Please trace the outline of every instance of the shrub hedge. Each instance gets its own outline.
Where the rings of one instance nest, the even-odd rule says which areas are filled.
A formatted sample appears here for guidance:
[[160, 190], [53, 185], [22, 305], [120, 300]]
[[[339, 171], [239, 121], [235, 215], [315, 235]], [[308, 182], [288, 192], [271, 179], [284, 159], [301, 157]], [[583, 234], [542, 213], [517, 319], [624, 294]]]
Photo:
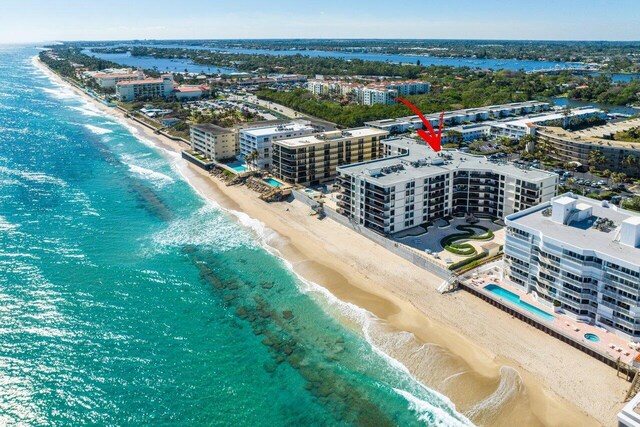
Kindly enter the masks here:
[[[472, 255], [476, 253], [475, 247], [468, 243], [464, 243], [456, 244], [455, 241], [464, 239], [479, 240], [488, 240], [494, 237], [494, 233], [486, 227], [478, 225], [460, 225], [455, 228], [463, 233], [457, 233], [446, 236], [440, 241], [441, 246], [448, 251], [460, 255]], [[484, 231], [484, 233], [479, 235], [474, 235], [474, 229], [478, 229]]]
[[481, 253], [472, 257], [464, 259], [453, 264], [449, 265], [448, 269], [453, 271], [461, 268], [466, 266], [470, 269], [479, 264], [481, 259], [488, 255], [485, 253]]

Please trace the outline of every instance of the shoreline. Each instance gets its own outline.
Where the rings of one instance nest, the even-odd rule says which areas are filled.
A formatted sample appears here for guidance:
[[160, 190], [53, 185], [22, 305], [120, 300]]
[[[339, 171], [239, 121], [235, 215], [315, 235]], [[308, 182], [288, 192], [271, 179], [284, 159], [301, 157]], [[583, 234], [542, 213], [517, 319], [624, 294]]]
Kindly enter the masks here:
[[[382, 350], [405, 365], [416, 379], [431, 389], [447, 396], [465, 416], [472, 412], [474, 422], [491, 425], [614, 425], [616, 413], [628, 384], [616, 378], [610, 368], [549, 336], [526, 325], [469, 294], [461, 292], [445, 296], [438, 294], [435, 287], [442, 280], [398, 257], [353, 231], [328, 219], [321, 221], [309, 216], [307, 207], [298, 202], [283, 202], [268, 204], [258, 199], [257, 194], [244, 187], [227, 187], [201, 170], [178, 158], [178, 168], [184, 179], [204, 198], [212, 200], [243, 222], [240, 213], [258, 221], [273, 233], [264, 242], [291, 266], [293, 272], [325, 289], [339, 300], [361, 307], [382, 321], [377, 327], [390, 335], [400, 335], [404, 330], [412, 334], [409, 345], [393, 345]], [[104, 113], [121, 120], [137, 136], [168, 152], [179, 154], [184, 147], [123, 116], [121, 112], [105, 105], [63, 80], [36, 59], [34, 64]], [[515, 340], [501, 338], [511, 335]], [[607, 402], [600, 395], [611, 398]]]

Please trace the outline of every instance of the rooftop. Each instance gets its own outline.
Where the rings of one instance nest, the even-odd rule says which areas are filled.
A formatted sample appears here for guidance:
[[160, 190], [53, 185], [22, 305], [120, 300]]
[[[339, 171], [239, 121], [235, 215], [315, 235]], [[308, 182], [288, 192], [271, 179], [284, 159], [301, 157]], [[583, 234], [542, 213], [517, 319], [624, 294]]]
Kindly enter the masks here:
[[137, 73], [97, 73], [99, 74], [94, 74], [93, 77], [97, 79], [114, 78], [137, 78], [139, 74]]
[[520, 177], [529, 181], [537, 181], [547, 179], [556, 175], [552, 173], [532, 168], [522, 168], [510, 163], [504, 162], [500, 163], [488, 161], [486, 157], [462, 153], [454, 150], [443, 150], [438, 154], [423, 143], [407, 138], [393, 138], [384, 141], [385, 145], [389, 145], [398, 149], [408, 150], [408, 154], [401, 155], [339, 167], [340, 172], [363, 176], [370, 181], [382, 186], [402, 183], [412, 179], [423, 179], [427, 177], [438, 175], [451, 170], [496, 172]]
[[172, 80], [172, 76], [168, 75], [164, 75], [160, 77], [162, 78], [153, 79], [155, 78], [147, 78], [139, 80], [126, 81], [120, 82], [117, 83], [117, 86], [140, 85], [145, 84], [154, 84], [163, 83], [165, 79], [166, 78], [171, 77]]
[[[445, 112], [445, 119], [453, 117], [462, 117], [473, 114], [480, 114], [482, 113], [489, 114], [493, 112], [508, 110], [522, 108], [531, 108], [541, 106], [549, 106], [549, 103], [538, 101], [527, 101], [523, 102], [517, 102], [508, 104], [492, 105], [481, 107], [449, 111]], [[409, 116], [391, 119], [385, 119], [367, 122], [367, 124], [376, 126], [383, 125], [388, 125], [398, 123], [403, 123], [417, 121], [421, 121], [417, 115], [412, 116]], [[425, 114], [425, 118], [432, 120], [439, 121], [440, 113], [433, 113], [429, 114]]]
[[[565, 119], [564, 113], [560, 112], [557, 113], [543, 113], [536, 115], [530, 115], [524, 118], [515, 120], [511, 119], [496, 122], [491, 125], [495, 126], [499, 126], [503, 127], [512, 126], [525, 127], [531, 124]], [[577, 116], [602, 114], [604, 112], [598, 108], [586, 107], [584, 108], [578, 108], [571, 110], [569, 117], [573, 117]]]
[[313, 128], [310, 124], [302, 122], [287, 122], [289, 123], [284, 123], [259, 127], [255, 127], [243, 130], [243, 133], [258, 137], [262, 136], [266, 136], [283, 133], [289, 132], [293, 132], [308, 131], [309, 133], [313, 131]]
[[386, 136], [388, 132], [383, 130], [367, 127], [360, 127], [362, 128], [357, 128], [324, 132], [315, 134], [284, 139], [277, 141], [277, 144], [288, 147], [293, 148], [309, 145], [318, 144], [324, 144], [328, 142], [358, 138], [371, 137], [375, 136], [380, 137]]
[[179, 86], [174, 89], [174, 91], [187, 93], [188, 92], [201, 92], [205, 90], [206, 90], [206, 88], [202, 86], [194, 86], [188, 85], [190, 86], [182, 85], [184, 86]]
[[[620, 230], [622, 222], [640, 224], [640, 214], [618, 208], [605, 202], [600, 201], [567, 193], [550, 201], [506, 217], [507, 225], [512, 224], [543, 232], [544, 236], [582, 250], [590, 250], [622, 260], [637, 266], [640, 264], [640, 248], [620, 243]], [[585, 219], [570, 221], [567, 225], [554, 221], [548, 210], [554, 202], [561, 206], [566, 206], [577, 201], [576, 210], [581, 211], [591, 209], [590, 214]], [[607, 227], [598, 227], [597, 225], [602, 222], [602, 218], [610, 220], [613, 224]]]
[[233, 133], [233, 129], [228, 128], [224, 128], [216, 125], [206, 123], [208, 124], [203, 124], [191, 125], [191, 129], [192, 128], [199, 130], [203, 132], [219, 135]]
[[612, 140], [611, 136], [621, 131], [625, 131], [633, 128], [640, 127], [640, 118], [626, 120], [615, 122], [611, 122], [601, 126], [597, 126], [577, 131], [570, 131], [557, 127], [543, 127], [539, 129], [539, 132], [561, 138], [561, 139], [579, 142], [587, 144], [596, 144], [604, 146], [614, 146], [620, 148], [624, 148], [640, 150], [640, 143]]

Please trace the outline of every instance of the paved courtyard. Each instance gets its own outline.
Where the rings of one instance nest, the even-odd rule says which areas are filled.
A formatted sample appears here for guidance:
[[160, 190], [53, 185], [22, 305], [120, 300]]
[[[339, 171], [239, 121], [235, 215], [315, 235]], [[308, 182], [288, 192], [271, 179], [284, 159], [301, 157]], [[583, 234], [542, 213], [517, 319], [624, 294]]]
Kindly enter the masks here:
[[487, 219], [482, 219], [475, 224], [469, 224], [462, 218], [455, 218], [448, 223], [444, 220], [439, 220], [435, 221], [433, 226], [429, 226], [427, 232], [421, 225], [398, 233], [392, 236], [394, 240], [419, 252], [432, 255], [437, 259], [442, 260], [443, 266], [469, 257], [467, 256], [454, 254], [444, 249], [440, 244], [441, 239], [451, 234], [460, 233], [461, 231], [455, 228], [460, 225], [479, 225], [487, 228], [494, 232], [494, 238], [487, 240], [474, 240], [464, 239], [456, 242], [459, 243], [469, 243], [474, 246], [478, 253], [482, 252], [481, 246], [490, 242], [504, 245], [504, 229], [500, 226]]

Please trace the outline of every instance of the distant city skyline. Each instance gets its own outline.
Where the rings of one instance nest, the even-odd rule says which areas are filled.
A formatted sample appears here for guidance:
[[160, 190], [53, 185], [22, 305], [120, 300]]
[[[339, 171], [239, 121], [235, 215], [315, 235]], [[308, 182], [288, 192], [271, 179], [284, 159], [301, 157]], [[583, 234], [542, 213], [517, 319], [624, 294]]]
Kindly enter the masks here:
[[640, 40], [640, 28], [636, 22], [640, 12], [640, 2], [625, 0], [610, 2], [595, 0], [541, 0], [534, 3], [511, 3], [495, 0], [476, 1], [462, 0], [451, 2], [422, 1], [389, 3], [380, 0], [341, 2], [333, 0], [304, 2], [304, 7], [292, 0], [275, 0], [268, 2], [247, 0], [239, 4], [225, 3], [213, 5], [203, 0], [184, 0], [178, 3], [166, 0], [129, 2], [122, 0], [113, 0], [109, 2], [24, 0], [3, 4], [3, 24], [0, 28], [0, 44], [28, 43], [63, 40], [193, 39], [308, 38], [393, 38], [448, 39], [591, 40]]

